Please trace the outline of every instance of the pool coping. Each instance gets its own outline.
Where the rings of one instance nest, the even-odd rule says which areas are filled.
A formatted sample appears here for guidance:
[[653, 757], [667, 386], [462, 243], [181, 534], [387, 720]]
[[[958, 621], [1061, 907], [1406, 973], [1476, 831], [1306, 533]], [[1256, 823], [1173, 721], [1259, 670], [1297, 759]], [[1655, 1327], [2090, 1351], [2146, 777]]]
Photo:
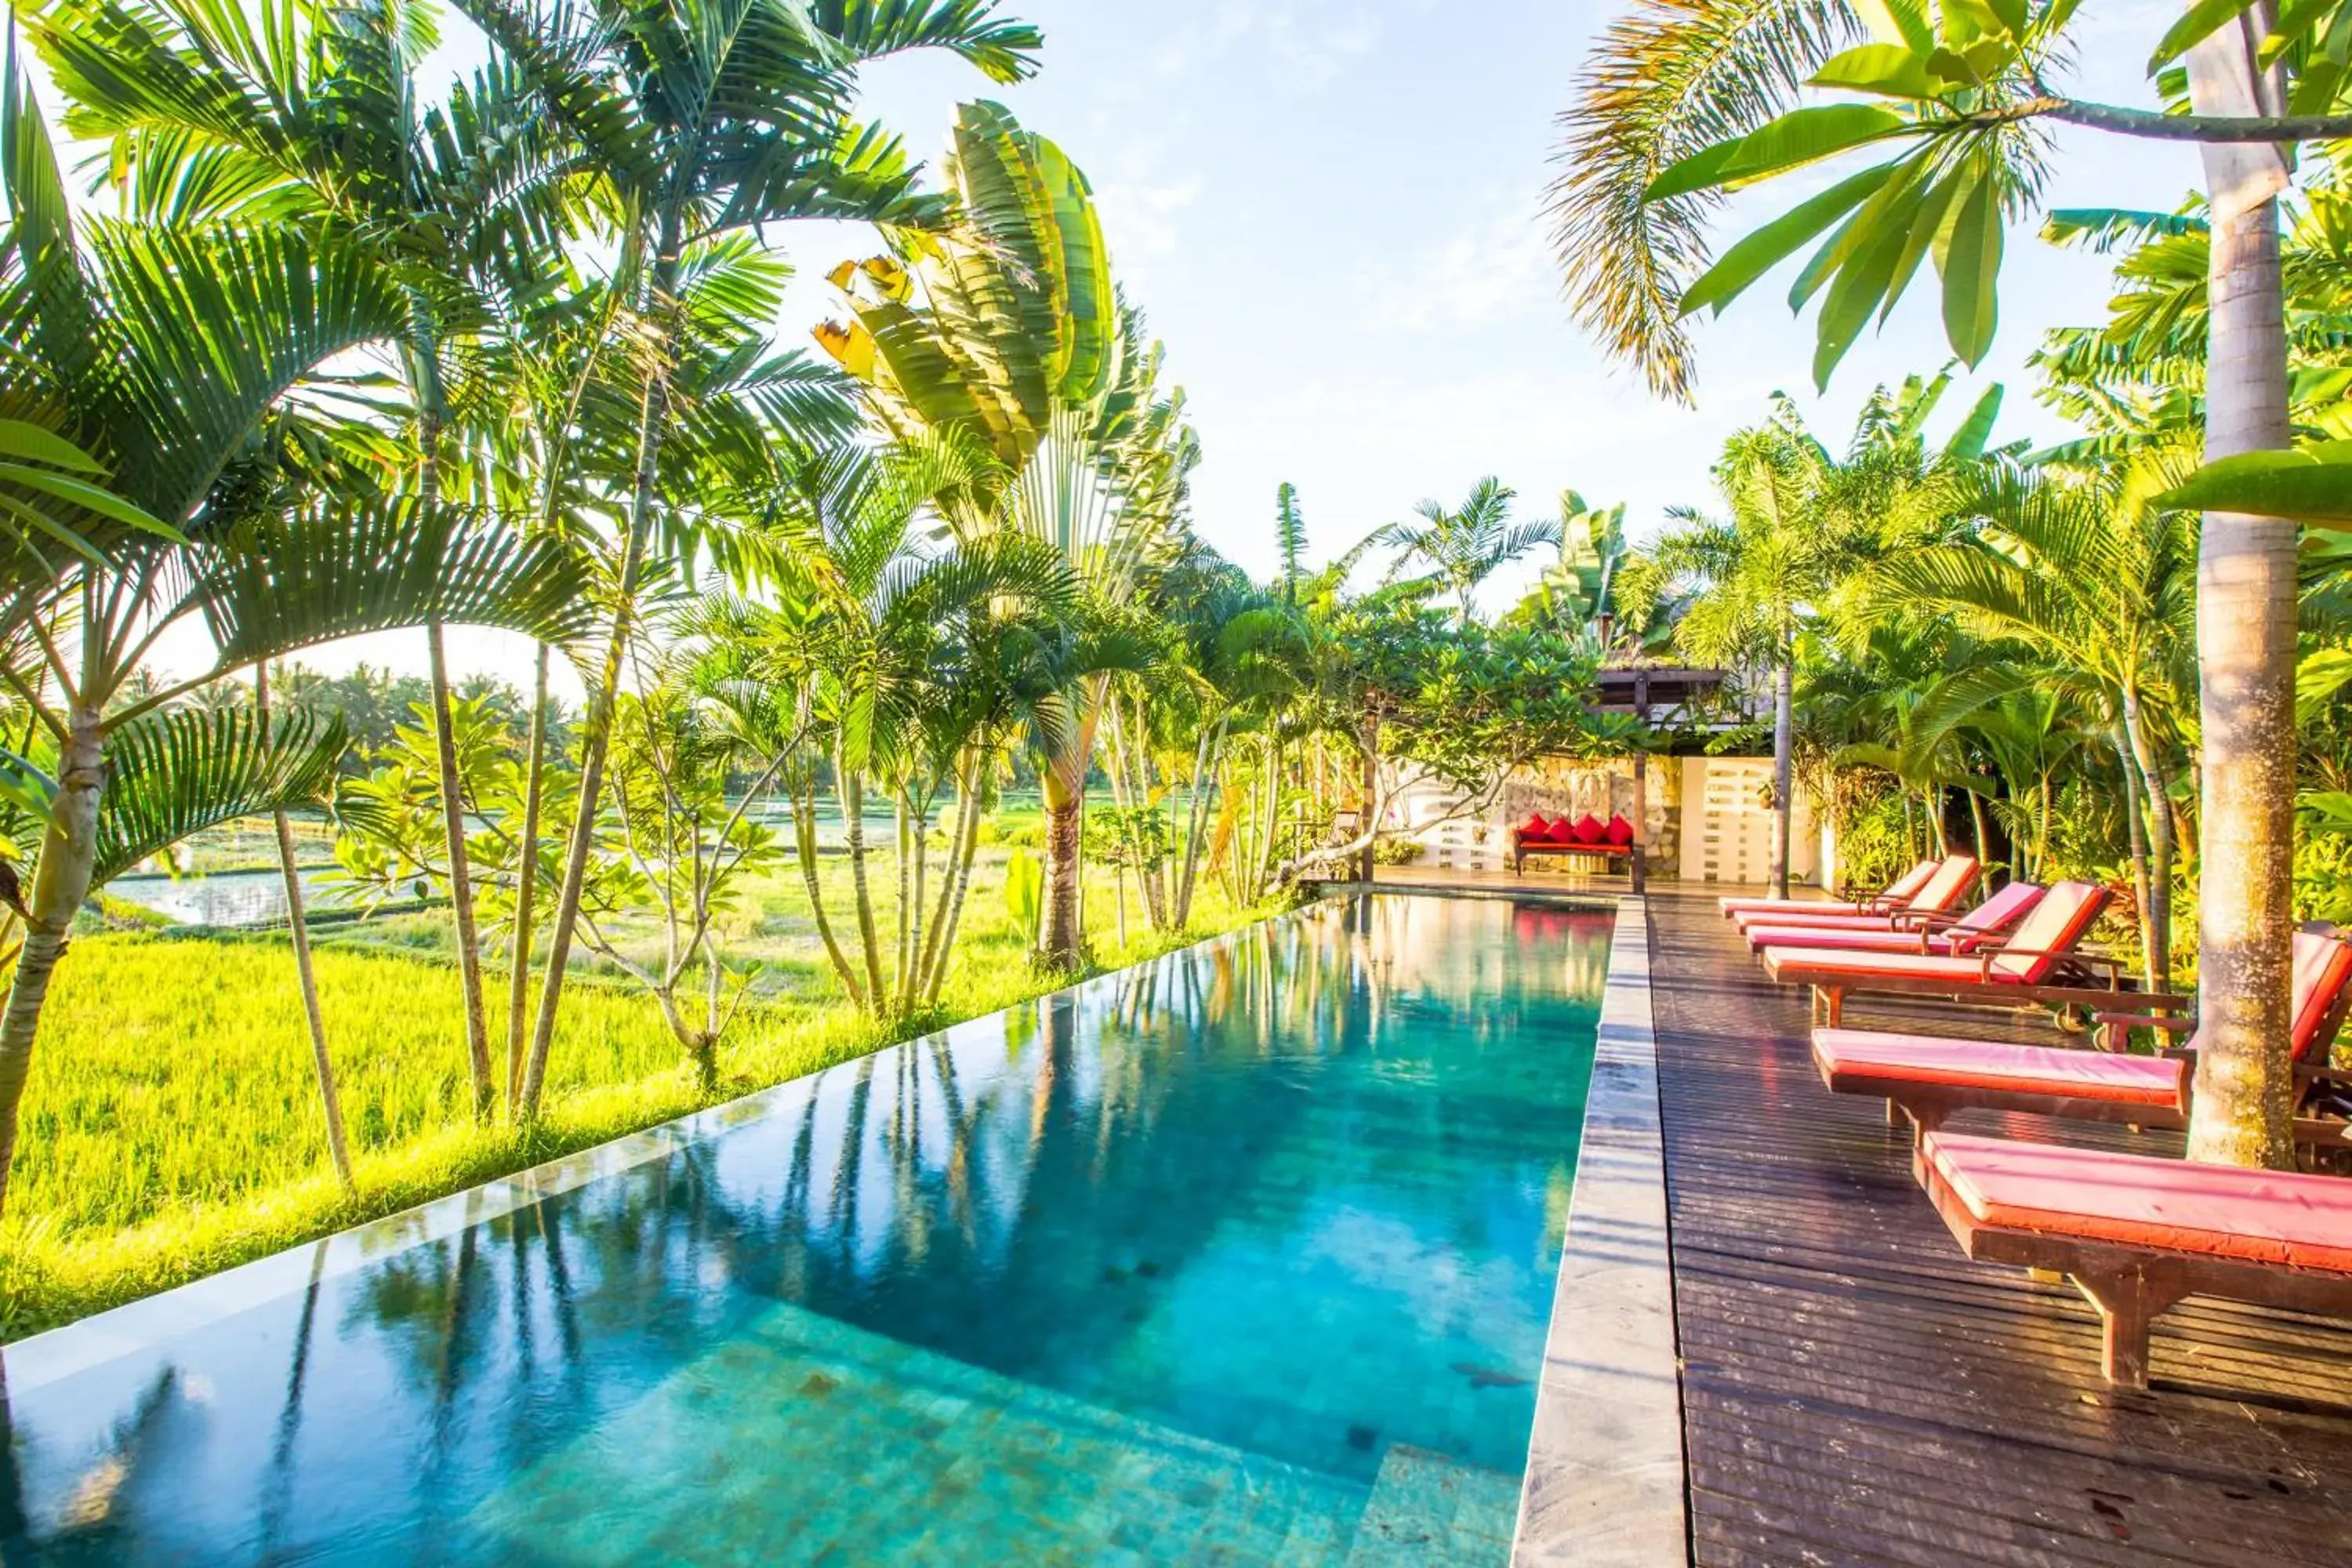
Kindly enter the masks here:
[[1619, 898], [1593, 1067], [1511, 1557], [1512, 1568], [1645, 1568], [1690, 1563], [1681, 1387], [1644, 899]]

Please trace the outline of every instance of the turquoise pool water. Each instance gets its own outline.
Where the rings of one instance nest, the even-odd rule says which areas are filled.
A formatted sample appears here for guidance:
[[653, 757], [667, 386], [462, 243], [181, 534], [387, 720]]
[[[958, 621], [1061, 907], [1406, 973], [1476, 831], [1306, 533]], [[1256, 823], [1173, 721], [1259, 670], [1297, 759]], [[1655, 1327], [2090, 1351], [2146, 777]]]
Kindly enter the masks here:
[[376, 1255], [67, 1375], [41, 1378], [38, 1343], [19, 1359], [0, 1481], [0, 1562], [183, 1563], [1500, 1563], [1507, 1547], [1591, 1059], [1612, 918], [1512, 902], [1380, 895], [1331, 904], [791, 1085], [707, 1119], [653, 1158], [415, 1245], [383, 1228]]

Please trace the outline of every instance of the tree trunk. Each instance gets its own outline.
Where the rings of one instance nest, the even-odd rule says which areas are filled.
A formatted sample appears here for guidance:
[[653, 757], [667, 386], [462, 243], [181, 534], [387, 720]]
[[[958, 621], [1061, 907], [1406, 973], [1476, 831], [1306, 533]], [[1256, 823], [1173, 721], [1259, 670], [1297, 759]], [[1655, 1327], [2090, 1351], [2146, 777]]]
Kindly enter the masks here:
[[101, 714], [94, 709], [72, 710], [58, 771], [59, 788], [51, 821], [45, 831], [27, 905], [26, 931], [5, 1013], [0, 1015], [0, 1213], [4, 1213], [17, 1137], [20, 1103], [29, 1073], [41, 1014], [51, 976], [67, 946], [72, 922], [91, 886], [99, 804], [106, 772]]
[[525, 816], [520, 842], [517, 899], [509, 981], [506, 1081], [507, 1113], [511, 1121], [517, 1111], [523, 1068], [541, 810], [549, 724], [550, 647], [542, 641], [537, 647], [533, 705], [525, 784]]
[[1647, 787], [1646, 752], [1636, 751], [1633, 756], [1632, 823], [1636, 857], [1633, 863], [1633, 889], [1636, 894], [1645, 892], [1648, 837], [1646, 827]]
[[2119, 732], [2111, 737], [2124, 789], [2124, 804], [2134, 878], [2136, 903], [2143, 953], [2143, 973], [2153, 974], [2156, 961], [2153, 942], [2153, 930], [2148, 912], [2154, 895], [2146, 828], [2147, 817], [2140, 802], [2141, 787], [2126, 739]]
[[817, 863], [818, 848], [815, 823], [815, 786], [812, 781], [803, 787], [794, 787], [793, 799], [795, 851], [811, 904], [813, 920], [833, 967], [853, 1005], [864, 1007], [868, 998], [853, 963], [838, 940], [824, 905], [822, 883]]
[[2147, 814], [2150, 844], [2149, 886], [2144, 921], [2147, 928], [2148, 977], [2151, 989], [2162, 993], [2170, 991], [2171, 889], [2176, 833], [2166, 774], [2147, 735], [2137, 692], [2127, 686], [2123, 696], [2126, 732], [2148, 805]]
[[[2209, 512], [2201, 529], [2197, 605], [2202, 725], [2199, 1047], [2188, 1154], [2194, 1160], [2282, 1169], [2292, 1164], [2290, 1024], [2297, 528], [2285, 519]], [[2285, 351], [2276, 200], [2286, 173], [2276, 148], [2205, 146], [2211, 219], [2206, 460], [2289, 446]], [[2275, 113], [2277, 72], [2256, 75], [2255, 48], [2269, 26], [2266, 5], [2222, 27], [2188, 55], [2191, 100], [2200, 112], [2223, 112], [2247, 103]]]
[[681, 263], [678, 216], [667, 215], [650, 301], [662, 324], [656, 337], [641, 411], [632, 500], [615, 584], [614, 609], [596, 686], [588, 694], [582, 737], [582, 764], [576, 816], [569, 844], [520, 1104], [520, 1115], [527, 1120], [537, 1115], [592, 852], [618, 688], [634, 624], [635, 596], [649, 540], [661, 448], [666, 432], [677, 309], [675, 292]]
[[1362, 826], [1373, 834], [1361, 852], [1357, 879], [1368, 886], [1377, 881], [1377, 834], [1380, 824], [1370, 818], [1376, 801], [1379, 761], [1378, 741], [1379, 733], [1377, 717], [1368, 717], [1361, 733], [1361, 795], [1366, 819]]
[[496, 1101], [495, 1074], [487, 1029], [486, 1006], [466, 827], [466, 813], [453, 726], [450, 689], [442, 626], [435, 621], [426, 626], [428, 658], [439, 795], [445, 821], [445, 840], [464, 1005], [467, 1047], [476, 1119], [488, 1121]]
[[878, 928], [874, 915], [863, 824], [863, 782], [835, 753], [835, 792], [842, 814], [865, 971], [871, 1005], [877, 1017], [891, 1016], [895, 1000], [885, 981], [880, 957]]
[[1773, 720], [1774, 743], [1774, 801], [1770, 848], [1770, 866], [1773, 898], [1789, 898], [1792, 818], [1793, 769], [1791, 716], [1793, 699], [1793, 658], [1786, 648], [1775, 673]]
[[[339, 1179], [347, 1189], [354, 1184], [336, 1078], [330, 1052], [316, 980], [294, 838], [288, 813], [281, 809], [271, 814], [288, 902], [289, 928], [299, 990], [313, 1053], [315, 1079], [318, 1084], [331, 1159]], [[267, 735], [269, 717], [268, 672], [266, 663], [256, 667], [256, 713]]]
[[1068, 967], [1076, 965], [1082, 958], [1078, 915], [1083, 797], [1050, 788], [1045, 793], [1046, 842], [1045, 931], [1039, 944], [1039, 960], [1047, 966]]

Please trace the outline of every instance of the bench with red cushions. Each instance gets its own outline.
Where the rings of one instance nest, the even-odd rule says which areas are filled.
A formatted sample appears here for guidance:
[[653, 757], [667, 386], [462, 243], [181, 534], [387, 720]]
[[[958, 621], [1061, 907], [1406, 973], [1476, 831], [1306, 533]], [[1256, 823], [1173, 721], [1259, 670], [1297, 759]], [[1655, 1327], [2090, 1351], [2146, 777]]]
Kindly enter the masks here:
[[2099, 1312], [2103, 1329], [2103, 1370], [2109, 1382], [2138, 1389], [2147, 1385], [2150, 1327], [2158, 1316], [2189, 1296], [2201, 1296], [2321, 1312], [2352, 1312], [2352, 1182], [2337, 1176], [2256, 1170], [2117, 1152], [1937, 1132], [1925, 1133], [1915, 1151], [1915, 1174], [1969, 1258], [2067, 1275]]
[[1604, 826], [1589, 813], [1573, 821], [1565, 816], [1548, 821], [1539, 812], [1509, 831], [1513, 873], [1521, 874], [1528, 857], [1548, 855], [1589, 856], [1628, 865], [1637, 887], [1643, 879], [1643, 848], [1636, 842], [1633, 825], [1620, 814]]

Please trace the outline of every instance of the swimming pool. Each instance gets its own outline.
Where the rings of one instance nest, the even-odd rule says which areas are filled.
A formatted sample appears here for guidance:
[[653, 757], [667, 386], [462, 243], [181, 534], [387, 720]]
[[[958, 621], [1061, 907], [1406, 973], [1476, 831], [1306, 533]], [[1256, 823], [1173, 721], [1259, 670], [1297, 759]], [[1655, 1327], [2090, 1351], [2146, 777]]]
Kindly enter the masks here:
[[164, 1297], [79, 1330], [69, 1356], [37, 1340], [11, 1352], [0, 1548], [5, 1563], [410, 1563], [540, 1565], [656, 1563], [1501, 1563], [1508, 1547], [1607, 970], [1612, 916], [1502, 900], [1375, 895], [1334, 901], [725, 1107], [532, 1183], [500, 1184], [247, 1272], [257, 1300], [222, 1315]]

